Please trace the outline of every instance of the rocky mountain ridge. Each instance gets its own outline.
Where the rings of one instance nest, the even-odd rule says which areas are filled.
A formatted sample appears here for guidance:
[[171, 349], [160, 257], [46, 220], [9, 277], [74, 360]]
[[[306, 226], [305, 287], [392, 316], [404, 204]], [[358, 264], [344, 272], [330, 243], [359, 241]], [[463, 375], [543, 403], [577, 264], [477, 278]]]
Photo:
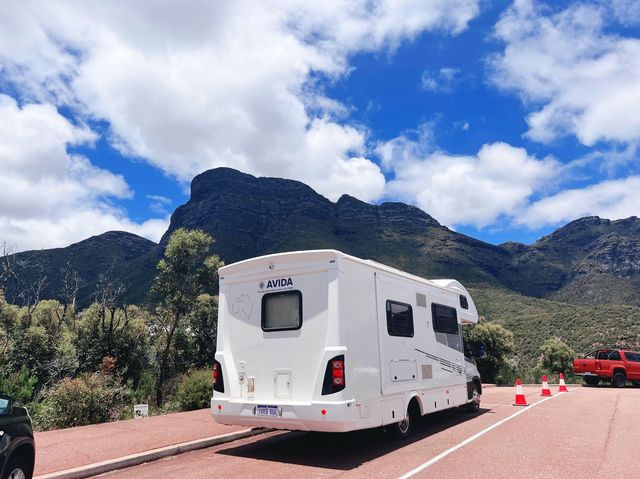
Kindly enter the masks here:
[[[635, 217], [613, 221], [592, 216], [575, 220], [530, 245], [515, 243], [492, 245], [449, 230], [423, 211], [413, 206], [393, 202], [373, 205], [344, 194], [335, 204], [301, 182], [276, 178], [259, 178], [228, 168], [218, 168], [201, 173], [192, 180], [190, 200], [175, 210], [168, 229], [158, 245], [129, 233], [109, 232], [64, 248], [20, 253], [15, 257], [27, 264], [40, 264], [48, 283], [44, 297], [57, 297], [55, 286], [61, 282], [60, 270], [67, 264], [79, 272], [84, 284], [80, 297], [82, 302], [91, 301], [91, 290], [100, 274], [109, 274], [126, 285], [130, 301], [143, 302], [155, 272], [155, 266], [170, 235], [177, 228], [200, 228], [213, 235], [216, 240], [212, 250], [221, 256], [227, 264], [254, 256], [290, 250], [332, 248], [361, 257], [380, 261], [425, 277], [454, 277], [473, 287], [487, 287], [511, 290], [524, 295], [586, 305], [606, 303], [640, 304], [640, 220]], [[32, 279], [33, 269], [26, 268], [23, 275], [27, 281]]]

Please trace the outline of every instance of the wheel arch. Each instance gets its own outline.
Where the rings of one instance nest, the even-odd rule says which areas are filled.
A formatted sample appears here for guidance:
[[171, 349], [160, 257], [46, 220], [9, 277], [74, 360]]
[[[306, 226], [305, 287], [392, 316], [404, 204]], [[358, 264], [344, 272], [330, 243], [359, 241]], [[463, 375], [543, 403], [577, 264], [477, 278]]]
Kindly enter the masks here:
[[421, 416], [424, 415], [424, 409], [421, 397], [416, 391], [411, 391], [405, 398], [405, 410], [408, 411], [411, 406], [412, 402], [416, 402], [418, 410]]

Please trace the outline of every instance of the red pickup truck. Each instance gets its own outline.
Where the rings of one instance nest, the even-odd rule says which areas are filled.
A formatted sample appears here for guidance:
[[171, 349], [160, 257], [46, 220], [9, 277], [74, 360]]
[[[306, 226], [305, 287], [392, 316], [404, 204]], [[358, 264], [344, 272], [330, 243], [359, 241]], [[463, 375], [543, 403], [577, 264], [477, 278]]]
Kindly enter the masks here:
[[600, 349], [587, 354], [584, 358], [578, 358], [574, 359], [573, 364], [575, 374], [583, 376], [584, 380], [587, 385], [596, 385], [601, 381], [605, 381], [609, 382], [616, 387], [624, 387], [628, 380], [636, 386], [640, 386], [640, 353], [622, 350]]

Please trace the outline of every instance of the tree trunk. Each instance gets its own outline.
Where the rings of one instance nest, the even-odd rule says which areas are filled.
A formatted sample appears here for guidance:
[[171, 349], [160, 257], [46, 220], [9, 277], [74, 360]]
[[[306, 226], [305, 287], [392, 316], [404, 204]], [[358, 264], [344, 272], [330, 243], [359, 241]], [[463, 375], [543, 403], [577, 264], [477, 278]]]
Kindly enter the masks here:
[[167, 341], [162, 356], [159, 372], [158, 381], [156, 387], [156, 398], [157, 406], [160, 407], [163, 402], [163, 386], [170, 350], [172, 339], [180, 317], [179, 313], [175, 313], [174, 316], [173, 323], [171, 326], [167, 335]]

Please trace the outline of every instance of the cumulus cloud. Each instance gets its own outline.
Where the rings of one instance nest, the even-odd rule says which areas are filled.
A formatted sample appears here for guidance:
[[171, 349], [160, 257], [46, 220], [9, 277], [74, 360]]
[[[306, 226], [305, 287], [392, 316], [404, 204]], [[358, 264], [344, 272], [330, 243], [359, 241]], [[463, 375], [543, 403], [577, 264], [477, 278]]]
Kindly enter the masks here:
[[364, 155], [367, 130], [343, 123], [346, 107], [324, 96], [320, 78], [336, 78], [349, 73], [349, 56], [357, 52], [391, 49], [429, 29], [458, 34], [478, 12], [478, 0], [365, 0], [310, 2], [304, 0], [211, 2], [204, 0], [181, 2], [70, 1], [8, 0], [0, 10], [0, 60], [3, 77], [19, 89], [22, 97], [68, 105], [86, 118], [109, 122], [111, 143], [125, 155], [141, 158], [184, 182], [209, 167], [231, 166], [256, 175], [280, 176], [302, 180], [333, 199], [346, 192], [368, 201], [381, 196], [385, 180], [378, 166]]
[[534, 195], [545, 190], [563, 167], [553, 158], [538, 159], [528, 154], [525, 149], [500, 142], [483, 145], [476, 155], [465, 156], [446, 153], [433, 148], [427, 128], [415, 140], [403, 135], [378, 146], [377, 151], [386, 167], [395, 174], [395, 178], [387, 184], [387, 196], [401, 199], [415, 204], [448, 226], [471, 225], [481, 228], [495, 223], [503, 218], [511, 219], [526, 207]]
[[618, 219], [636, 215], [640, 212], [640, 176], [631, 176], [623, 179], [607, 180], [581, 189], [569, 189], [534, 202], [515, 222], [533, 228], [564, 223], [579, 217], [595, 215], [611, 219]]
[[536, 141], [550, 142], [561, 136], [574, 134], [583, 145], [591, 146], [601, 141], [636, 142], [640, 139], [640, 117], [637, 106], [640, 102], [640, 39], [606, 33], [604, 28], [609, 18], [615, 16], [635, 21], [638, 17], [638, 3], [625, 0], [588, 4], [579, 1], [559, 12], [551, 14], [545, 6], [531, 0], [515, 0], [513, 4], [502, 16], [495, 28], [495, 36], [505, 44], [504, 51], [494, 56], [489, 63], [492, 80], [498, 87], [518, 92], [526, 107], [532, 110], [527, 119], [529, 127], [528, 136]]
[[65, 246], [72, 242], [109, 230], [127, 230], [157, 241], [166, 228], [167, 220], [152, 220], [139, 224], [128, 219], [124, 213], [111, 205], [109, 199], [128, 199], [133, 195], [123, 177], [93, 166], [87, 158], [67, 153], [70, 146], [90, 143], [96, 140], [96, 135], [84, 125], [74, 125], [49, 104], [27, 104], [20, 107], [13, 98], [0, 94], [0, 164], [2, 168], [0, 179], [0, 239], [15, 246], [19, 250]]

